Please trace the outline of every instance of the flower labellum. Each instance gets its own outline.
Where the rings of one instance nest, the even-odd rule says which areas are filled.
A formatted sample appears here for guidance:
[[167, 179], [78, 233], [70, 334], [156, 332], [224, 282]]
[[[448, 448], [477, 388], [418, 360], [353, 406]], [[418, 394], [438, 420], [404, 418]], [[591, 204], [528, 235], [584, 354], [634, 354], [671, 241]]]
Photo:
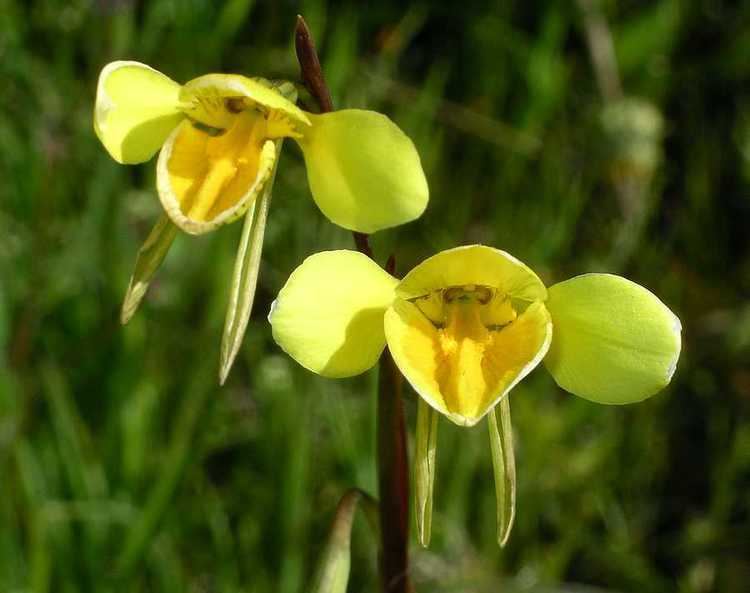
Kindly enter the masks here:
[[480, 246], [472, 246], [443, 252], [425, 261], [409, 273], [396, 288], [396, 298], [385, 315], [385, 331], [393, 357], [406, 378], [427, 403], [459, 425], [473, 426], [525, 376], [539, 363], [548, 350], [552, 336], [552, 321], [542, 301], [547, 298], [545, 286], [528, 267], [506, 253]]

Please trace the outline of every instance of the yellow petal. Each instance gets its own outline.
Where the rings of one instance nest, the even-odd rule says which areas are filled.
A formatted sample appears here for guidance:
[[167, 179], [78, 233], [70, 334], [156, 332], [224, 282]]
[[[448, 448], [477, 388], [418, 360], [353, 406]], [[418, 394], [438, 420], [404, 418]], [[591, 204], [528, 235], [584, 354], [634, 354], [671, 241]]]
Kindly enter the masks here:
[[388, 346], [398, 367], [415, 390], [426, 402], [457, 424], [469, 426], [476, 424], [504, 396], [541, 361], [549, 346], [552, 330], [549, 314], [543, 304], [534, 302], [514, 320], [496, 331], [482, 325], [480, 312], [469, 306], [460, 310], [451, 323], [439, 328], [412, 302], [397, 299], [385, 314], [385, 330]]
[[279, 126], [285, 126], [283, 132], [276, 133], [273, 137], [289, 136], [298, 134], [297, 129], [309, 127], [310, 121], [307, 115], [281, 93], [285, 90], [280, 85], [276, 86], [263, 78], [249, 78], [241, 75], [225, 74], [208, 74], [192, 80], [184, 85], [180, 94], [185, 114], [192, 119], [211, 127], [223, 129], [228, 128], [234, 115], [243, 110], [258, 111], [276, 120]]
[[269, 316], [275, 341], [301, 365], [314, 372], [329, 377], [345, 377], [360, 374], [375, 364], [385, 344], [383, 325], [383, 313], [393, 300], [393, 291], [397, 281], [366, 256], [354, 251], [341, 250], [318, 253], [307, 258], [291, 275], [273, 305]]
[[271, 175], [277, 154], [274, 142], [265, 138], [265, 119], [249, 112], [234, 116], [230, 128], [222, 134], [214, 136], [187, 120], [182, 122], [166, 142], [160, 154], [157, 166], [157, 186], [161, 202], [170, 219], [183, 231], [193, 234], [201, 234], [233, 221], [244, 214], [260, 193]]
[[129, 164], [147, 161], [157, 152], [168, 136], [183, 117], [179, 110], [179, 99], [180, 85], [147, 65], [131, 61], [117, 61], [109, 64], [103, 69], [99, 77], [94, 115], [94, 129], [101, 142], [116, 161]]
[[550, 287], [547, 304], [554, 324], [554, 338], [545, 364], [560, 387], [576, 395], [599, 403], [622, 404], [640, 401], [653, 395], [669, 383], [675, 370], [681, 347], [681, 325], [679, 319], [653, 294], [645, 288], [624, 278], [608, 274], [585, 274]]
[[405, 299], [420, 297], [429, 294], [434, 291], [453, 286], [478, 285], [495, 288], [514, 299], [531, 302], [546, 299], [546, 289], [536, 274], [527, 266], [506, 252], [482, 245], [472, 245], [445, 250], [425, 260], [406, 275], [397, 288], [398, 296]]
[[368, 233], [409, 222], [419, 217], [427, 206], [429, 192], [418, 154], [411, 140], [387, 117], [375, 112], [359, 110], [344, 110], [320, 115], [308, 114], [313, 124], [299, 141], [304, 155], [310, 188], [315, 201], [323, 213], [335, 224], [351, 230]]

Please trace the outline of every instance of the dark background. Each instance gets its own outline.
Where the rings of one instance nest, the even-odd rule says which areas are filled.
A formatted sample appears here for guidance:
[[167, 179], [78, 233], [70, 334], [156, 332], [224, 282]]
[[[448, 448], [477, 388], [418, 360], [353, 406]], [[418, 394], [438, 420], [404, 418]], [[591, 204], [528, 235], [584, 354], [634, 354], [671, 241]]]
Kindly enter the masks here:
[[[750, 581], [750, 258], [750, 5], [715, 0], [639, 2], [398, 2], [106, 1], [0, 0], [0, 590], [4, 592], [307, 592], [336, 501], [354, 484], [374, 493], [374, 373], [343, 381], [320, 379], [297, 366], [274, 345], [265, 319], [270, 303], [292, 269], [313, 251], [352, 246], [350, 235], [324, 219], [310, 198], [300, 152], [289, 142], [281, 159], [266, 235], [256, 306], [242, 351], [225, 389], [217, 386], [219, 343], [240, 223], [200, 238], [179, 236], [141, 310], [125, 329], [117, 319], [136, 251], [159, 214], [152, 163], [127, 168], [112, 161], [92, 134], [92, 110], [98, 71], [111, 59], [140, 59], [181, 82], [211, 71], [297, 79], [292, 37], [296, 13], [305, 14], [317, 39], [337, 107], [365, 107], [386, 112], [416, 141], [430, 183], [431, 203], [420, 221], [372, 237], [379, 260], [395, 252], [401, 272], [442, 248], [477, 241], [505, 249], [532, 266], [548, 284], [588, 271], [620, 272], [657, 293], [683, 320], [683, 353], [672, 386], [645, 403], [622, 408], [599, 406], [568, 396], [540, 369], [512, 392], [519, 487], [517, 523], [507, 549], [496, 546], [494, 489], [486, 430], [441, 425], [431, 549], [413, 548], [414, 579], [421, 591], [530, 591], [742, 592]], [[375, 591], [376, 548], [364, 521], [356, 522], [350, 591]], [[413, 436], [414, 396], [408, 391], [408, 422]]]

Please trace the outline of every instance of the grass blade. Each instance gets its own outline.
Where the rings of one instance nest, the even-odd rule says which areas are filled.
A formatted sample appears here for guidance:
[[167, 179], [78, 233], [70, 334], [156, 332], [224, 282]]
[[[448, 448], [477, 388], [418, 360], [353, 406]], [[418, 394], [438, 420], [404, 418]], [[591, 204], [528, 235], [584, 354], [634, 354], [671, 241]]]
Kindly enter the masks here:
[[123, 546], [116, 565], [116, 573], [126, 581], [132, 574], [153, 542], [160, 523], [167, 513], [195, 451], [202, 427], [206, 425], [204, 421], [213, 390], [208, 386], [208, 379], [205, 372], [199, 371], [190, 382], [190, 387], [181, 402], [181, 407], [175, 420], [168, 450], [162, 464], [163, 469], [158, 480], [151, 488], [146, 504], [138, 518], [133, 521], [124, 539]]
[[354, 489], [348, 491], [339, 502], [323, 556], [320, 560], [311, 591], [315, 593], [346, 593], [349, 577], [351, 557], [351, 536], [354, 514], [359, 503], [363, 505], [363, 510], [373, 531], [377, 531], [378, 517], [378, 510], [377, 503], [370, 497], [362, 491]]

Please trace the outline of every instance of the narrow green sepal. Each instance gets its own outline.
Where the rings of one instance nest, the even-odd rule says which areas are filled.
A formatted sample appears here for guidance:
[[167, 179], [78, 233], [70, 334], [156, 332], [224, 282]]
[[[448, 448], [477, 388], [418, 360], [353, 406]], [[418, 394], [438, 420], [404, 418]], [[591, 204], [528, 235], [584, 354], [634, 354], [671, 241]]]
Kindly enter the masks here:
[[219, 378], [221, 386], [225, 382], [241, 345], [248, 323], [254, 299], [259, 271], [266, 222], [282, 141], [275, 142], [277, 156], [273, 171], [261, 194], [245, 215], [245, 221], [235, 262], [221, 346]]
[[353, 489], [347, 492], [339, 502], [326, 546], [323, 555], [320, 560], [310, 593], [346, 593], [350, 571], [351, 551], [351, 533], [354, 516], [357, 507], [360, 503], [374, 532], [378, 523], [377, 503], [371, 498], [360, 490]]
[[496, 491], [497, 511], [497, 535], [499, 546], [504, 547], [509, 539], [515, 516], [516, 490], [516, 475], [509, 398], [505, 397], [489, 414], [489, 428], [492, 459]]
[[137, 310], [147, 290], [151, 280], [163, 261], [176, 236], [178, 229], [166, 215], [162, 215], [139, 250], [131, 279], [122, 304], [120, 319], [123, 325], [127, 324]]
[[417, 536], [420, 544], [425, 548], [429, 545], [431, 537], [432, 509], [433, 505], [433, 490], [436, 464], [437, 430], [438, 413], [421, 398], [418, 398], [415, 456], [414, 464], [415, 472], [415, 510], [417, 525]]

